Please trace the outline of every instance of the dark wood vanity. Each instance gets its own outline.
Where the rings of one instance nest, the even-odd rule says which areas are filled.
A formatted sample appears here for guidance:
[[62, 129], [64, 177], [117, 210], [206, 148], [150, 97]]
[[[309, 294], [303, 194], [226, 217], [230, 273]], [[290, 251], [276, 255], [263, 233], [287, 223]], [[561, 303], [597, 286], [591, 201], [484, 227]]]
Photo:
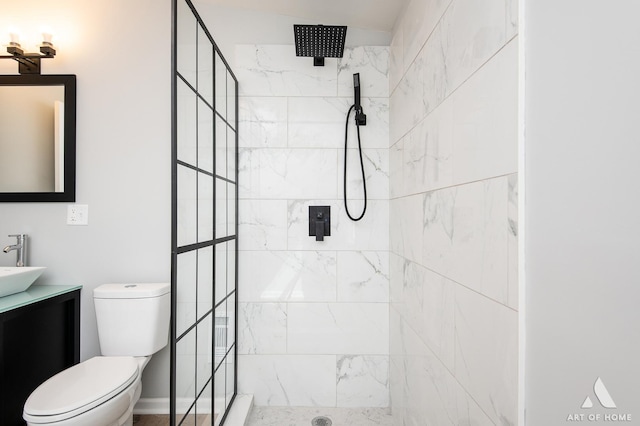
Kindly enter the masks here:
[[57, 373], [79, 362], [80, 354], [80, 286], [39, 286], [35, 285], [24, 292], [0, 298], [0, 425], [4, 426], [23, 425], [22, 412], [25, 401], [33, 390], [43, 382]]

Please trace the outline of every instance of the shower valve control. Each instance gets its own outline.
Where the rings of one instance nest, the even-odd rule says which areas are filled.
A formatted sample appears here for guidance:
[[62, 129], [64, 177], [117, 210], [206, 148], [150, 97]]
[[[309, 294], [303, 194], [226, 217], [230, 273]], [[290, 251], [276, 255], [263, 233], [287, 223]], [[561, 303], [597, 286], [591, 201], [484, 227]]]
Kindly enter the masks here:
[[309, 206], [309, 236], [315, 236], [317, 241], [324, 241], [324, 236], [331, 236], [330, 217], [330, 206]]

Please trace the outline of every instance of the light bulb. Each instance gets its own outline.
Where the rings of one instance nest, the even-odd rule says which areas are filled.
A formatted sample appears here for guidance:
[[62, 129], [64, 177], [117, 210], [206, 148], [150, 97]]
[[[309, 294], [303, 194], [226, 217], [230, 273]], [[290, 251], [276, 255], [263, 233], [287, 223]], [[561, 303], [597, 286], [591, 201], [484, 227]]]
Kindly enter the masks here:
[[13, 45], [19, 45], [20, 36], [19, 35], [17, 32], [10, 32], [10, 44]]
[[52, 45], [52, 39], [53, 35], [51, 33], [47, 32], [43, 32], [42, 35], [43, 42], [41, 43], [48, 45]]

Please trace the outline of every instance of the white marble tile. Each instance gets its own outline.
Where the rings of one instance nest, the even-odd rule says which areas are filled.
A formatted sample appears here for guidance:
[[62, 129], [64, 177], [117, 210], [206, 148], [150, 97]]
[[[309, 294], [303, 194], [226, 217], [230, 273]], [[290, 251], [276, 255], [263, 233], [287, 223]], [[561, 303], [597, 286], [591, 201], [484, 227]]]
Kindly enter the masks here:
[[415, 0], [410, 2], [404, 16], [402, 29], [404, 46], [403, 51], [405, 70], [415, 58], [420, 51], [431, 34], [448, 6], [452, 0]]
[[454, 184], [476, 181], [516, 172], [518, 165], [517, 153], [518, 137], [518, 40], [514, 39], [458, 89], [450, 99], [453, 104], [453, 138]]
[[239, 250], [285, 250], [287, 246], [287, 200], [241, 200], [238, 201], [239, 207], [238, 215], [239, 227], [239, 233], [242, 237], [239, 240]]
[[422, 264], [431, 269], [502, 303], [506, 303], [508, 295], [507, 280], [507, 177], [502, 177], [424, 194]]
[[336, 400], [335, 365], [335, 355], [239, 355], [238, 374], [238, 392], [244, 394], [254, 394], [254, 404], [261, 406], [335, 406]]
[[405, 410], [405, 401], [406, 399], [405, 388], [403, 384], [406, 376], [403, 359], [399, 356], [392, 356], [390, 358], [390, 380], [389, 378], [390, 387], [389, 391], [390, 395], [390, 406], [394, 425], [403, 425], [403, 414]]
[[291, 301], [310, 302], [330, 302], [336, 300], [336, 253], [329, 251], [243, 251], [241, 257], [244, 265], [251, 265], [244, 268], [239, 275], [239, 295], [242, 302]]
[[389, 62], [389, 94], [393, 93], [404, 74], [403, 51], [403, 37], [401, 17], [399, 16], [397, 26], [398, 30], [395, 31], [390, 45]]
[[337, 198], [337, 149], [273, 149], [260, 149], [242, 150], [240, 169], [243, 177], [240, 182], [241, 191], [241, 198], [267, 198], [271, 199], [312, 198]]
[[[367, 197], [370, 200], [388, 200], [389, 196], [389, 149], [368, 149], [364, 148], [362, 152], [366, 183]], [[360, 152], [356, 149], [347, 149], [347, 192], [349, 200], [357, 199], [364, 200], [364, 195], [362, 181], [362, 172], [360, 158]], [[339, 162], [338, 173], [339, 194], [343, 194], [344, 164], [344, 149], [338, 151], [338, 160]]]
[[389, 63], [389, 47], [385, 46], [358, 46], [358, 47], [345, 47], [343, 58], [338, 59], [338, 96], [348, 96], [352, 97], [354, 92], [353, 85], [353, 73], [360, 73], [361, 92], [361, 96], [366, 97], [388, 97], [389, 93], [388, 73]]
[[345, 97], [289, 97], [288, 102], [288, 139], [289, 147], [294, 148], [344, 148], [345, 123], [346, 115], [353, 100]]
[[314, 67], [310, 57], [296, 57], [294, 45], [236, 45], [235, 56], [235, 73], [240, 83], [239, 88], [241, 96], [337, 96], [337, 59], [326, 58], [324, 67]]
[[406, 260], [396, 253], [390, 252], [389, 257], [389, 298], [390, 303], [394, 304], [403, 303], [403, 291], [404, 267]]
[[[359, 250], [382, 251], [389, 249], [389, 234], [387, 230], [389, 226], [389, 202], [385, 200], [372, 200], [368, 202], [366, 214], [363, 219], [357, 222], [353, 222], [346, 216], [343, 200], [339, 199], [318, 199], [314, 200], [290, 200], [288, 206], [289, 211], [288, 220], [288, 249], [293, 250]], [[326, 205], [331, 206], [331, 236], [326, 237], [323, 242], [316, 242], [314, 237], [308, 236], [308, 209], [309, 205]], [[359, 215], [362, 208], [354, 203], [350, 205], [351, 215]]]
[[394, 331], [399, 334], [398, 338], [403, 352], [399, 359], [402, 364], [401, 371], [405, 374], [404, 378], [398, 379], [401, 383], [404, 400], [402, 416], [403, 424], [412, 425], [432, 425], [445, 426], [454, 425], [449, 415], [447, 403], [455, 397], [455, 380], [451, 374], [433, 354], [409, 325], [404, 320], [400, 320], [395, 322], [398, 328]]
[[404, 186], [404, 145], [406, 137], [401, 139], [389, 148], [389, 174], [390, 198], [394, 199], [403, 195], [407, 195]]
[[448, 94], [454, 90], [505, 44], [506, 40], [505, 27], [507, 2], [503, 0], [488, 0], [481, 3], [474, 0], [457, 0], [451, 3], [440, 24], [443, 32], [443, 43], [445, 54], [448, 86]]
[[389, 356], [343, 355], [337, 357], [337, 407], [389, 407]]
[[247, 420], [247, 426], [295, 426], [302, 425], [306, 426], [311, 424], [312, 419], [319, 416], [329, 417], [334, 426], [346, 425], [351, 426], [398, 426], [392, 422], [392, 417], [387, 408], [346, 408], [324, 407], [311, 407], [307, 408], [295, 407], [268, 407], [254, 406]]
[[[288, 123], [288, 142], [290, 148], [329, 148], [344, 149], [346, 117], [350, 107], [353, 103], [353, 97], [293, 97], [288, 99], [289, 110]], [[361, 102], [363, 110], [367, 117], [367, 125], [360, 127], [361, 141], [364, 148], [387, 148], [389, 131], [389, 103], [387, 98], [380, 98], [362, 97]], [[352, 112], [349, 119], [348, 146], [352, 148], [357, 147], [357, 138], [356, 127], [354, 123], [354, 113]]]
[[457, 286], [455, 297], [456, 308], [455, 331], [456, 335], [455, 374], [460, 383], [496, 424], [517, 424], [518, 378], [518, 315], [515, 311], [461, 286]]
[[419, 194], [392, 200], [391, 202], [390, 215], [391, 219], [390, 224], [390, 246], [392, 251], [406, 258], [415, 262], [421, 262], [423, 247], [423, 238], [421, 229], [423, 221], [422, 217], [423, 213], [423, 195]]
[[286, 353], [286, 337], [287, 315], [286, 303], [239, 303], [238, 310], [239, 317], [238, 328], [238, 354], [282, 354]]
[[507, 232], [508, 244], [508, 306], [516, 310], [519, 309], [519, 272], [518, 227], [518, 174], [508, 175], [508, 234]]
[[389, 348], [388, 341], [389, 337], [388, 304], [382, 303], [290, 303], [288, 307], [288, 326], [287, 341], [289, 353], [306, 354], [323, 354], [321, 353], [384, 355], [388, 353]]
[[402, 331], [402, 319], [396, 305], [392, 305], [390, 312], [390, 376], [389, 380], [390, 386], [390, 405], [394, 421], [394, 425], [405, 425], [404, 419], [407, 409], [406, 403], [407, 399], [407, 373], [405, 368], [406, 348]]
[[389, 125], [390, 143], [393, 144], [402, 137], [417, 123], [425, 116], [423, 97], [424, 89], [424, 66], [421, 55], [409, 68], [392, 94], [390, 98], [390, 112]]
[[404, 182], [404, 190], [406, 194], [413, 194], [447, 186], [451, 186], [453, 179], [453, 111], [451, 102], [445, 101], [412, 130], [404, 142], [403, 164]]
[[443, 31], [442, 26], [438, 25], [430, 37], [425, 46], [416, 59], [415, 63], [418, 67], [419, 73], [417, 77], [423, 79], [422, 90], [422, 108], [423, 114], [427, 114], [433, 111], [439, 106], [449, 93], [450, 84], [447, 66], [447, 56], [448, 54]]
[[516, 35], [518, 34], [519, 28], [519, 0], [506, 0], [506, 40], [508, 41]]
[[[359, 127], [361, 139], [361, 144], [363, 149], [372, 148], [382, 148], [387, 149], [389, 146], [389, 98], [363, 97], [361, 103], [363, 110], [367, 117], [367, 125]], [[354, 112], [350, 117], [348, 143], [349, 148], [357, 148], [357, 128], [354, 124]], [[341, 143], [340, 148], [344, 148], [344, 123], [342, 129]], [[349, 98], [351, 104], [353, 100]]]
[[396, 309], [391, 309], [391, 346], [390, 381], [391, 404], [395, 425], [478, 426], [490, 426], [494, 424], [460, 385], [452, 373], [428, 347], [407, 323], [403, 320]]
[[415, 331], [422, 341], [440, 360], [446, 367], [452, 369], [454, 364], [454, 291], [455, 283], [413, 262], [405, 262], [403, 274], [402, 301], [400, 305], [403, 318], [411, 328]]
[[245, 148], [266, 148], [287, 147], [287, 98], [283, 97], [239, 97], [239, 129], [240, 147]]
[[[471, 395], [468, 394], [463, 387], [457, 384], [456, 389], [456, 399], [451, 401], [450, 400], [449, 412], [452, 419], [454, 419], [454, 425], [459, 426], [493, 426], [497, 424], [509, 425], [509, 423], [494, 423], [476, 402]], [[516, 423], [512, 423], [511, 426], [517, 425]]]
[[337, 256], [337, 296], [339, 302], [378, 302], [387, 303], [389, 299], [389, 252], [376, 252], [338, 251]]

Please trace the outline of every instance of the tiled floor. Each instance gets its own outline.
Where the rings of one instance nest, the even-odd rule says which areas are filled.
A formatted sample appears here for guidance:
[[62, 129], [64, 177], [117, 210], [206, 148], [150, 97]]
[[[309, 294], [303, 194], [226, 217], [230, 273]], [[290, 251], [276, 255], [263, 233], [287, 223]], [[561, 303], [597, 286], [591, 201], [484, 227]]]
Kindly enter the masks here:
[[302, 407], [298, 408], [282, 407], [258, 407], [254, 406], [247, 421], [247, 426], [311, 426], [312, 419], [317, 416], [325, 416], [331, 419], [333, 426], [392, 426], [392, 417], [388, 409], [374, 408], [362, 408], [358, 409], [346, 408], [312, 408]]

